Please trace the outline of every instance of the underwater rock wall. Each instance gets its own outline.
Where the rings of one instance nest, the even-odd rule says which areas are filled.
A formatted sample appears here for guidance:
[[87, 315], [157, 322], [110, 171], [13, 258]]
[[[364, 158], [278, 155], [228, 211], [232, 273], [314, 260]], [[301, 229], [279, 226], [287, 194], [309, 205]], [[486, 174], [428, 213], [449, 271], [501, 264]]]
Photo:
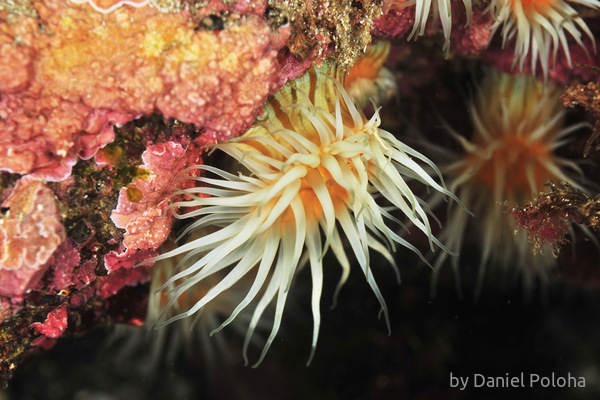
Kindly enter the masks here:
[[[6, 385], [13, 371], [28, 357], [52, 346], [62, 336], [84, 333], [97, 326], [118, 322], [144, 324], [151, 276], [147, 260], [159, 256], [183, 230], [174, 217], [193, 196], [210, 197], [211, 190], [193, 192], [213, 181], [202, 181], [211, 146], [241, 137], [250, 129], [271, 124], [266, 108], [273, 107], [270, 118], [284, 116], [270, 96], [315, 67], [336, 65], [334, 76], [342, 83], [354, 64], [355, 88], [346, 87], [366, 114], [378, 116], [363, 122], [369, 128], [380, 123], [397, 136], [408, 140], [428, 158], [440, 166], [442, 178], [460, 175], [484, 162], [473, 161], [458, 173], [442, 151], [422, 143], [439, 140], [443, 148], [459, 149], [451, 136], [469, 151], [468, 141], [456, 137], [485, 125], [475, 117], [452, 118], [453, 112], [477, 109], [483, 119], [486, 103], [459, 103], [455, 92], [469, 77], [478, 79], [488, 67], [565, 89], [552, 108], [577, 107], [569, 121], [583, 129], [562, 156], [576, 161], [586, 156], [597, 160], [600, 108], [598, 81], [600, 58], [593, 42], [600, 34], [599, 2], [582, 0], [574, 9], [566, 1], [523, 2], [526, 13], [513, 13], [517, 0], [484, 2], [418, 1], [205, 0], [101, 1], [43, 0], [0, 3], [0, 380]], [[522, 226], [529, 234], [526, 252], [558, 253], [572, 231], [572, 223], [596, 229], [599, 219], [598, 179], [584, 166], [578, 181], [525, 189], [528, 196], [515, 198], [494, 192], [487, 204], [464, 204], [479, 211], [497, 207], [496, 214], [517, 219], [506, 231]], [[426, 216], [440, 201], [425, 194], [417, 200], [408, 187], [391, 196], [386, 182], [376, 188], [405, 214], [406, 231], [420, 230], [427, 236], [405, 245], [402, 229], [375, 234], [384, 244], [366, 238], [360, 207], [352, 208], [358, 244], [390, 257], [385, 244], [399, 243], [421, 255], [423, 266], [432, 260], [426, 254], [435, 246], [444, 249], [443, 230], [453, 215], [442, 216], [442, 233], [432, 232]], [[577, 259], [550, 257], [551, 268], [524, 275], [581, 283], [598, 282], [597, 264], [588, 268], [581, 279]], [[496, 265], [503, 248], [489, 251], [491, 244], [477, 242], [479, 228], [468, 229], [466, 219], [447, 252], [461, 252], [463, 240], [483, 250], [481, 265]], [[419, 173], [409, 162], [422, 160], [412, 149], [399, 142], [409, 161], [397, 168], [411, 185], [424, 182], [442, 193], [438, 173]], [[358, 119], [348, 104], [339, 109], [341, 89], [329, 89], [330, 118]], [[325, 89], [313, 86], [323, 81], [308, 77], [309, 84], [290, 96], [305, 96], [325, 110]], [[338, 238], [332, 246], [341, 265], [358, 253]], [[299, 149], [292, 139], [284, 152], [272, 144], [255, 144], [258, 149], [271, 146], [282, 154], [282, 173], [302, 157], [285, 159], [285, 151]], [[343, 183], [331, 196], [345, 204], [355, 192]], [[494, 157], [491, 146], [483, 158], [508, 162], [523, 155]], [[431, 97], [450, 105], [432, 114]], [[564, 180], [554, 167], [542, 160], [554, 179]], [[496, 172], [472, 173], [484, 180], [497, 178]], [[457, 191], [457, 203], [447, 211], [468, 214], [457, 205], [463, 200]], [[379, 115], [368, 98], [384, 103]], [[439, 271], [445, 261], [444, 256], [431, 263]], [[336, 168], [321, 174], [336, 181]], [[366, 50], [388, 41], [386, 50]], [[434, 125], [447, 125], [446, 132], [435, 131]], [[367, 267], [364, 276], [376, 291]], [[187, 213], [207, 203], [198, 200]], [[489, 107], [507, 106], [502, 98]], [[336, 208], [338, 223], [346, 216]], [[348, 161], [357, 177], [360, 168]], [[570, 18], [552, 20], [556, 13]], [[384, 172], [383, 162], [373, 169]], [[477, 214], [468, 223], [477, 225]], [[537, 24], [546, 16], [548, 25]], [[315, 123], [309, 118], [298, 125]], [[501, 229], [488, 224], [482, 229]], [[414, 215], [423, 206], [423, 215]]]

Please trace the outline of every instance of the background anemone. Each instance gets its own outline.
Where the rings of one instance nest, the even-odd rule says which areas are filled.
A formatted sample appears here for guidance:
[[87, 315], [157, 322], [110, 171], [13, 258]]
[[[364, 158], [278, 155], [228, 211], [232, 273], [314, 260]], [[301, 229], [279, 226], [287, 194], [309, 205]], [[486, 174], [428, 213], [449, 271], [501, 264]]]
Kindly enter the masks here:
[[[585, 49], [580, 30], [586, 34], [592, 43], [595, 53], [595, 41], [592, 33], [583, 19], [579, 16], [578, 12], [563, 0], [492, 0], [490, 8], [493, 17], [496, 21], [492, 29], [495, 30], [502, 25], [502, 32], [503, 48], [507, 41], [515, 37], [515, 45], [513, 65], [519, 64], [521, 70], [527, 57], [530, 56], [531, 70], [536, 71], [538, 56], [545, 79], [548, 75], [550, 55], [552, 50], [552, 59], [555, 63], [558, 48], [562, 47], [569, 67], [572, 67], [566, 31], [570, 34], [579, 46]], [[600, 9], [600, 2], [596, 0], [578, 0], [573, 2], [596, 10]]]
[[389, 327], [387, 307], [370, 268], [369, 248], [383, 255], [398, 272], [390, 251], [398, 244], [414, 251], [423, 259], [419, 250], [404, 239], [389, 224], [402, 226], [402, 222], [391, 214], [391, 209], [398, 209], [403, 217], [427, 236], [432, 250], [435, 245], [446, 249], [432, 234], [426, 204], [415, 196], [406, 181], [415, 180], [444, 195], [455, 197], [429, 176], [419, 163], [437, 169], [427, 158], [399, 141], [390, 133], [379, 128], [379, 115], [377, 111], [367, 120], [337, 79], [343, 79], [343, 71], [326, 64], [322, 69], [314, 68], [270, 98], [262, 119], [242, 137], [213, 146], [235, 160], [250, 173], [236, 175], [208, 165], [196, 166], [215, 177], [192, 178], [204, 185], [184, 190], [191, 200], [172, 204], [185, 210], [178, 218], [195, 219], [182, 234], [209, 227], [221, 227], [213, 233], [183, 244], [158, 258], [163, 259], [187, 253], [180, 263], [179, 270], [164, 286], [175, 285], [168, 293], [171, 297], [166, 309], [176, 305], [181, 296], [216, 273], [224, 273], [224, 277], [187, 311], [169, 319], [165, 323], [193, 315], [252, 271], [256, 271], [256, 277], [246, 296], [217, 331], [232, 322], [244, 308], [259, 296], [246, 338], [245, 348], [268, 304], [276, 302], [273, 328], [257, 364], [261, 362], [279, 330], [288, 292], [297, 270], [307, 263], [310, 267], [313, 288], [311, 304], [314, 322], [311, 358], [316, 347], [320, 321], [320, 303], [323, 281], [323, 255], [331, 248], [343, 270], [336, 293], [348, 278], [350, 263], [343, 244], [343, 232], [366, 279], [379, 301]]
[[365, 52], [347, 72], [345, 76], [344, 88], [353, 99], [357, 102], [359, 107], [364, 110], [370, 102], [381, 105], [386, 103], [392, 97], [397, 94], [397, 86], [395, 77], [384, 65], [389, 55], [391, 47], [390, 42], [384, 41], [380, 41], [369, 46]]
[[[117, 325], [113, 336], [110, 341], [119, 348], [117, 359], [118, 363], [138, 363], [141, 374], [151, 376], [158, 372], [160, 364], [172, 365], [182, 356], [192, 359], [202, 358], [205, 371], [215, 380], [215, 374], [228, 373], [221, 368], [218, 372], [215, 367], [232, 366], [236, 364], [231, 348], [232, 343], [221, 335], [209, 336], [211, 330], [219, 326], [243, 299], [252, 281], [250, 276], [245, 276], [234, 289], [210, 302], [191, 318], [182, 319], [159, 329], [154, 329], [153, 323], [158, 319], [169, 300], [163, 291], [175, 287], [175, 281], [162, 290], [163, 286], [176, 271], [176, 267], [182, 257], [165, 258], [155, 263], [151, 269], [151, 285], [145, 326]], [[199, 301], [223, 276], [218, 273], [197, 284], [176, 300], [168, 310], [168, 316], [173, 316], [186, 311]], [[244, 336], [251, 314], [251, 308], [241, 313], [231, 325], [233, 329], [240, 337]], [[197, 238], [207, 233], [203, 231], [196, 231], [193, 236]], [[269, 326], [268, 321], [261, 321], [261, 328]], [[175, 247], [171, 242], [169, 248]]]
[[[565, 137], [585, 124], [578, 124], [565, 127], [565, 110], [559, 100], [560, 91], [558, 86], [539, 83], [532, 77], [506, 75], [492, 70], [487, 73], [475, 98], [469, 106], [474, 131], [469, 140], [447, 126], [449, 133], [460, 145], [464, 151], [459, 153], [433, 145], [433, 150], [449, 161], [439, 167], [449, 180], [449, 189], [456, 193], [463, 204], [473, 212], [475, 217], [472, 221], [452, 204], [448, 206], [446, 227], [439, 237], [451, 249], [457, 251], [462, 249], [466, 231], [470, 230], [470, 236], [477, 238], [481, 252], [476, 297], [479, 293], [486, 267], [490, 264], [520, 271], [529, 282], [535, 276], [543, 277], [555, 263], [551, 248], [547, 247], [535, 255], [523, 229], [515, 233], [514, 217], [506, 212], [506, 204], [523, 204], [543, 190], [543, 185], [550, 180], [570, 182], [575, 187], [581, 187], [568, 170], [581, 172], [576, 164], [557, 155], [555, 151], [566, 143]], [[441, 253], [436, 262], [436, 276], [447, 256]], [[452, 266], [458, 279], [459, 257], [452, 260]], [[432, 207], [439, 203], [439, 199], [433, 201]]]

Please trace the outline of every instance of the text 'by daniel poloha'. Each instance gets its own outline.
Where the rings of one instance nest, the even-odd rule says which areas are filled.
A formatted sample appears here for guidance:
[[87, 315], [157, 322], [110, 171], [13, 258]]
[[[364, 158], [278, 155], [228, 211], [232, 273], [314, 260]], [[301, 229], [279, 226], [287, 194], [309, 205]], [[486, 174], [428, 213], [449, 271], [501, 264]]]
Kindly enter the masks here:
[[512, 374], [507, 373], [503, 376], [489, 376], [477, 373], [463, 376], [456, 375], [451, 372], [449, 378], [450, 387], [462, 390], [470, 388], [585, 388], [586, 384], [585, 377], [579, 376], [575, 376], [570, 373], [560, 375], [553, 372], [549, 375], [522, 372], [518, 374]]

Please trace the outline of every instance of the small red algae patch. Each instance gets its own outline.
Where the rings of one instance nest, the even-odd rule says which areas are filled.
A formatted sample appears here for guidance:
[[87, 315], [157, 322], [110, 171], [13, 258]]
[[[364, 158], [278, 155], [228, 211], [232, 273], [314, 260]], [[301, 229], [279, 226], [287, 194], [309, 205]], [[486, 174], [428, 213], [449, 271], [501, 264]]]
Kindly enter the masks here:
[[67, 308], [64, 304], [59, 307], [53, 310], [48, 314], [47, 318], [44, 323], [37, 322], [32, 324], [32, 326], [37, 332], [46, 336], [53, 339], [57, 338], [63, 334], [67, 327], [68, 323], [68, 317]]
[[492, 39], [493, 33], [492, 28], [494, 21], [488, 13], [481, 10], [479, 5], [474, 5], [475, 9], [471, 16], [471, 22], [467, 25], [468, 18], [460, 7], [454, 7], [452, 10], [453, 32], [451, 38], [451, 43], [450, 50], [453, 55], [478, 55], [487, 49]]
[[129, 250], [123, 246], [116, 251], [112, 251], [105, 255], [104, 260], [106, 271], [112, 272], [118, 270], [131, 268], [142, 263], [146, 260], [157, 256], [158, 252], [154, 250]]
[[123, 268], [104, 277], [99, 278], [96, 295], [101, 298], [108, 298], [117, 294], [122, 289], [127, 286], [136, 286], [149, 281], [150, 280], [150, 276], [146, 268], [133, 268], [129, 269]]
[[572, 187], [568, 182], [561, 182], [557, 184], [549, 182], [550, 191], [540, 193], [535, 199], [523, 206], [509, 209], [508, 212], [514, 216], [518, 227], [524, 228], [528, 233], [530, 239], [536, 251], [540, 249], [546, 244], [550, 245], [556, 254], [560, 250], [560, 246], [566, 242], [571, 223], [577, 223], [586, 225], [591, 228], [596, 229], [600, 224], [598, 213], [600, 206], [600, 196], [589, 197], [579, 189]]
[[49, 263], [53, 266], [50, 281], [45, 284], [47, 290], [55, 292], [59, 292], [76, 283], [76, 274], [73, 273], [80, 261], [80, 256], [78, 250], [74, 245], [70, 239], [67, 239], [59, 249], [55, 253]]
[[415, 11], [414, 7], [405, 7], [401, 8], [397, 8], [391, 9], [378, 18], [374, 20], [374, 26], [372, 32], [374, 35], [396, 39], [404, 39], [413, 28], [415, 16]]
[[514, 208], [508, 211], [515, 217], [517, 225], [523, 228], [528, 232], [536, 250], [543, 248], [547, 244], [556, 249], [565, 242], [570, 223], [568, 210], [554, 208], [549, 199], [533, 205], [532, 204], [520, 209]]

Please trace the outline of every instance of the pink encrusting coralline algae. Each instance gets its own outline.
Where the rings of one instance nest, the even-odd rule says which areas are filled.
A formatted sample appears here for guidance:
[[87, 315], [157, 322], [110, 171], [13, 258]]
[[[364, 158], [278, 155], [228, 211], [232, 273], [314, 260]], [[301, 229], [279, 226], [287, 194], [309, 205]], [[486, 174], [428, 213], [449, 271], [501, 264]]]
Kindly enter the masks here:
[[57, 338], [62, 335], [67, 327], [68, 322], [68, 318], [67, 309], [66, 305], [62, 305], [49, 313], [47, 319], [43, 323], [37, 322], [32, 325], [39, 333], [44, 335], [49, 338]]
[[[133, 254], [138, 250], [153, 250], [158, 248], [167, 238], [170, 232], [173, 215], [167, 208], [176, 199], [170, 195], [176, 191], [190, 186], [190, 180], [182, 180], [178, 178], [186, 168], [201, 163], [199, 148], [194, 151], [187, 151], [181, 144], [170, 141], [149, 146], [142, 156], [144, 163], [141, 167], [142, 175], [138, 177], [127, 187], [121, 189], [117, 207], [112, 213], [111, 218], [117, 227], [126, 229], [123, 242], [127, 252], [119, 254], [112, 251], [106, 259], [106, 267], [110, 270], [123, 266], [131, 267], [144, 259], [139, 257], [125, 257]], [[187, 174], [191, 176], [198, 175], [200, 170], [196, 169]]]
[[[187, 166], [201, 164], [202, 146], [241, 134], [260, 115], [268, 95], [282, 86], [279, 54], [290, 34], [289, 24], [272, 25], [265, 16], [267, 1], [210, 1], [192, 9], [188, 3], [167, 7], [145, 1], [34, 1], [15, 5], [0, 2], [0, 217], [0, 323], [5, 344], [0, 349], [0, 379], [4, 381], [25, 350], [33, 346], [49, 347], [65, 332], [84, 332], [96, 324], [114, 321], [141, 323], [145, 310], [144, 294], [123, 308], [118, 296], [129, 287], [141, 287], [150, 279], [146, 268], [127, 269], [157, 254], [157, 249], [170, 233], [172, 216], [169, 206], [177, 198], [170, 195], [183, 186], [176, 179]], [[110, 164], [110, 152], [96, 153], [108, 144], [122, 152], [117, 165]], [[144, 115], [150, 117], [124, 126], [128, 122]], [[96, 161], [82, 161], [97, 155]]]
[[275, 89], [279, 73], [277, 51], [284, 46], [289, 33], [288, 26], [273, 31], [263, 19], [255, 15], [241, 16], [232, 14], [221, 30], [216, 32], [197, 28], [197, 22], [187, 10], [175, 13], [162, 13], [153, 7], [121, 7], [110, 13], [98, 13], [90, 5], [57, 0], [33, 1], [40, 19], [0, 11], [0, 70], [4, 78], [0, 84], [0, 170], [22, 174], [28, 173], [47, 180], [61, 180], [68, 176], [78, 157], [89, 158], [101, 147], [115, 140], [111, 124], [122, 124], [138, 116], [156, 112], [210, 130], [212, 140], [227, 138], [248, 127], [261, 112], [266, 96]]
[[19, 296], [24, 294], [36, 284], [48, 268], [48, 261], [55, 251], [65, 239], [66, 234], [54, 196], [53, 191], [44, 184], [41, 180], [27, 176], [18, 181], [10, 196], [1, 205], [10, 211], [0, 221], [0, 296]]

